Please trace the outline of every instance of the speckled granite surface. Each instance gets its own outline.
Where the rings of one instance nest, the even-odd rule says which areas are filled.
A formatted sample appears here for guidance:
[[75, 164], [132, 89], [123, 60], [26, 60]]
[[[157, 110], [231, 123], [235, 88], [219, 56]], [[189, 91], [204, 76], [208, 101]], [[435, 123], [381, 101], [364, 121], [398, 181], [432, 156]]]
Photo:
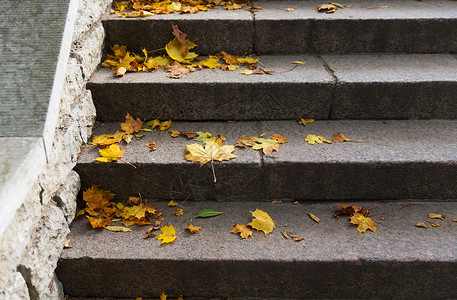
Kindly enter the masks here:
[[[230, 161], [214, 163], [218, 182], [213, 184], [211, 168], [208, 164], [200, 168], [198, 163], [191, 163], [184, 160], [186, 145], [196, 142], [182, 137], [172, 139], [169, 132], [146, 132], [142, 140], [133, 140], [130, 145], [120, 144], [125, 153], [123, 159], [136, 165], [137, 170], [123, 162], [100, 164], [93, 161], [99, 154], [95, 147], [84, 148], [75, 170], [81, 175], [83, 187], [99, 184], [108, 189], [115, 190], [122, 198], [139, 193], [151, 199], [170, 199], [239, 201], [243, 200], [258, 201], [275, 198], [304, 199], [405, 199], [409, 198], [424, 199], [451, 199], [457, 197], [457, 189], [455, 177], [457, 173], [457, 142], [456, 121], [435, 120], [423, 121], [375, 121], [347, 120], [343, 121], [317, 121], [304, 127], [292, 121], [246, 122], [192, 122], [188, 123], [174, 122], [171, 128], [175, 130], [208, 131], [214, 134], [221, 134], [227, 137], [227, 144], [234, 144], [237, 138], [267, 132], [267, 136], [276, 133], [284, 135], [290, 142], [280, 146], [280, 151], [265, 156], [255, 150], [236, 148], [234, 154], [241, 156]], [[309, 145], [303, 141], [308, 134], [322, 135], [329, 140], [336, 131], [356, 140], [372, 139], [366, 143], [323, 144]], [[113, 133], [119, 128], [119, 123], [107, 123], [97, 129], [96, 134]], [[159, 149], [151, 153], [146, 145], [149, 140], [156, 141]]]
[[[451, 221], [457, 218], [457, 207], [454, 203], [438, 202], [423, 202], [401, 209], [407, 201], [395, 202], [378, 201], [374, 202], [343, 202], [368, 208], [380, 206], [371, 210], [373, 220], [379, 224], [377, 232], [360, 233], [343, 215], [337, 220], [331, 218], [338, 207], [332, 203], [275, 204], [263, 202], [243, 202], [229, 203], [207, 202], [200, 203], [180, 201], [185, 215], [178, 217], [170, 214], [173, 208], [166, 207], [166, 202], [154, 203], [158, 209], [164, 212], [165, 219], [164, 224], [173, 224], [177, 232], [181, 232], [188, 225], [191, 218], [201, 209], [213, 209], [225, 212], [218, 217], [206, 219], [194, 219], [192, 223], [202, 227], [201, 233], [196, 235], [181, 233], [173, 244], [161, 245], [155, 238], [143, 239], [146, 228], [135, 227], [130, 233], [118, 233], [91, 229], [86, 218], [81, 218], [73, 223], [69, 237], [73, 248], [64, 250], [57, 269], [58, 277], [66, 282], [66, 294], [78, 296], [98, 296], [103, 289], [103, 296], [124, 297], [135, 295], [145, 297], [156, 297], [163, 291], [168, 291], [174, 298], [178, 295], [208, 297], [237, 297], [318, 298], [390, 298], [394, 297], [443, 299], [457, 297], [456, 281], [457, 263], [457, 223]], [[266, 211], [277, 224], [277, 228], [267, 236], [255, 231], [252, 238], [244, 240], [229, 232], [234, 224], [245, 224], [251, 221], [251, 212], [257, 208]], [[304, 240], [300, 242], [287, 241], [280, 233], [285, 230], [292, 231]], [[415, 223], [429, 221], [440, 223], [440, 227], [418, 228]], [[447, 215], [444, 221], [427, 219], [427, 215], [432, 212]], [[309, 218], [306, 213], [313, 213], [321, 219], [319, 225]]]

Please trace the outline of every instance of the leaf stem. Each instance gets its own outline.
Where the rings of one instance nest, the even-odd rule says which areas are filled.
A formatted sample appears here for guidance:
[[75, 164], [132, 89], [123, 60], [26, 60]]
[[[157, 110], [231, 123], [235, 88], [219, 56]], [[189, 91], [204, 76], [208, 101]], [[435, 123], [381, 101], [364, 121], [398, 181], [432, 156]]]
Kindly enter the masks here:
[[213, 174], [214, 180], [215, 183], [217, 181], [216, 178], [214, 166], [214, 162], [212, 158], [211, 161], [211, 166]]
[[122, 159], [119, 160], [130, 165], [136, 169], [136, 166], [131, 163], [126, 161]]

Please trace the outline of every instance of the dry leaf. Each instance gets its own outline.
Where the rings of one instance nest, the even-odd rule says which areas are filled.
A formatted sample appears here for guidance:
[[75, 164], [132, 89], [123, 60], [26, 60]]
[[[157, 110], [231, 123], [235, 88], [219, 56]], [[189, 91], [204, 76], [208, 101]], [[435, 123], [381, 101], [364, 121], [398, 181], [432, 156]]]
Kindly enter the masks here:
[[240, 233], [240, 237], [243, 239], [247, 239], [247, 238], [252, 236], [252, 229], [251, 229], [246, 225], [244, 225], [236, 224], [231, 231], [231, 233], [235, 234]]
[[66, 241], [64, 247], [65, 248], [72, 248], [72, 246], [70, 246], [70, 243], [71, 239], [66, 239]]
[[428, 216], [428, 218], [433, 219], [437, 219], [444, 220], [445, 218], [445, 216], [440, 214], [430, 213]]
[[289, 63], [293, 64], [307, 64], [307, 62], [301, 61], [293, 61]]
[[295, 10], [292, 8], [286, 8], [286, 11], [292, 12]]
[[359, 141], [350, 139], [343, 135], [344, 134], [339, 133], [335, 133], [332, 137], [332, 141], [336, 143], [348, 142], [352, 142], [363, 143], [369, 141], [369, 139], [365, 141]]
[[187, 34], [186, 34], [179, 30], [178, 26], [176, 25], [172, 25], [173, 34], [178, 41], [183, 45], [186, 43]]
[[120, 68], [119, 66], [119, 68], [115, 70], [114, 75], [118, 77], [120, 77], [124, 76], [124, 75], [127, 71], [127, 69], [126, 68], [121, 66]]
[[258, 70], [245, 70], [238, 72], [239, 74], [246, 75], [260, 75], [265, 74], [270, 75], [275, 73], [275, 71], [273, 70], [267, 70], [263, 68], [259, 68]]
[[126, 132], [128, 134], [136, 133], [143, 129], [143, 123], [138, 117], [136, 120], [132, 118], [128, 112], [127, 115], [125, 118], [125, 122], [120, 124], [122, 130]]
[[[127, 201], [127, 204], [133, 206], [137, 205], [141, 202], [141, 198], [140, 197], [136, 197], [130, 196], [129, 197]], [[122, 209], [124, 208], [123, 206]]]
[[311, 219], [318, 223], [319, 223], [320, 219], [318, 217], [311, 213], [307, 213]]
[[162, 232], [162, 234], [156, 236], [156, 237], [158, 240], [162, 240], [161, 244], [173, 243], [177, 238], [176, 235], [175, 230], [172, 224], [168, 225], [170, 226], [165, 226], [160, 228]]
[[109, 162], [116, 161], [122, 158], [124, 154], [124, 153], [117, 144], [113, 144], [104, 149], [99, 149], [99, 154], [100, 152], [101, 157], [96, 158], [95, 161], [100, 162]]
[[110, 231], [117, 232], [131, 232], [132, 230], [126, 227], [120, 226], [108, 226], [104, 227], [104, 228]]
[[422, 222], [420, 222], [415, 225], [417, 227], [424, 228], [428, 228], [426, 224]]
[[261, 149], [262, 150], [264, 154], [269, 154], [273, 152], [274, 151], [279, 151], [279, 144], [278, 140], [268, 139], [260, 138], [256, 137], [255, 139], [255, 143], [252, 147], [252, 149], [259, 150]]
[[357, 229], [360, 233], [364, 232], [368, 229], [374, 232], [376, 232], [377, 228], [375, 227], [376, 223], [370, 218], [363, 215], [359, 213], [356, 213], [350, 217], [350, 222], [353, 224], [358, 225]]
[[277, 140], [279, 144], [286, 143], [288, 142], [287, 139], [282, 136], [278, 134], [272, 134], [274, 135], [270, 136], [271, 139], [276, 140]]
[[161, 228], [159, 227], [150, 227], [147, 231], [145, 237], [144, 235], [144, 239], [151, 237], [155, 237], [156, 235], [153, 231], [159, 230]]
[[342, 208], [334, 214], [339, 215], [352, 215], [356, 213], [359, 213], [365, 215], [367, 211], [363, 208], [365, 207], [351, 205], [347, 205], [335, 203], [335, 205], [342, 207]]
[[316, 143], [321, 144], [325, 142], [326, 143], [331, 144], [332, 142], [326, 139], [321, 136], [313, 135], [308, 135], [305, 140], [305, 142], [307, 142], [312, 145], [314, 145]]
[[314, 119], [310, 119], [298, 118], [297, 121], [299, 125], [307, 126], [305, 125], [311, 123], [312, 123], [316, 120]]
[[273, 203], [271, 204], [282, 204], [284, 203], [280, 200], [276, 200], [271, 202]]
[[158, 147], [154, 142], [150, 141], [145, 145], [149, 148], [150, 151], [154, 151], [158, 149]]
[[107, 226], [110, 224], [112, 219], [110, 218], [93, 218], [95, 217], [86, 216], [89, 220], [92, 227], [93, 228], [99, 228]]
[[331, 4], [322, 4], [317, 7], [317, 10], [320, 12], [326, 12], [327, 14], [332, 13], [334, 13], [337, 9], [338, 11], [338, 6]]
[[125, 138], [126, 133], [122, 131], [118, 131], [114, 134], [104, 134], [97, 136], [93, 136], [91, 141], [92, 145], [101, 146], [105, 146], [120, 142]]
[[440, 227], [440, 224], [433, 222], [428, 222], [434, 227]]
[[299, 203], [299, 201], [295, 201], [291, 204], [296, 205], [300, 204]]
[[167, 294], [166, 296], [165, 292], [162, 292], [161, 296], [160, 294], [160, 300], [166, 300], [167, 298]]
[[302, 238], [295, 236], [293, 232], [289, 232], [287, 233], [288, 235], [293, 241], [298, 242], [303, 240], [305, 238]]
[[90, 210], [96, 212], [95, 216], [102, 211], [102, 209], [111, 205], [110, 200], [114, 199], [114, 194], [108, 191], [106, 191], [98, 186], [94, 185], [90, 188], [86, 189], [83, 193], [83, 199], [86, 203], [87, 208]]
[[177, 216], [179, 216], [183, 215], [183, 209], [179, 208], [176, 208], [176, 210], [170, 213]]
[[177, 203], [172, 200], [170, 200], [168, 204], [169, 207], [173, 207], [178, 206], [178, 203]]
[[185, 229], [194, 234], [198, 234], [200, 231], [201, 227], [199, 226], [195, 226], [191, 224]]
[[271, 218], [267, 213], [261, 210], [257, 209], [253, 212], [251, 212], [254, 217], [254, 218], [250, 224], [247, 225], [249, 225], [253, 228], [257, 230], [262, 231], [267, 235], [272, 232], [275, 227], [274, 221]]

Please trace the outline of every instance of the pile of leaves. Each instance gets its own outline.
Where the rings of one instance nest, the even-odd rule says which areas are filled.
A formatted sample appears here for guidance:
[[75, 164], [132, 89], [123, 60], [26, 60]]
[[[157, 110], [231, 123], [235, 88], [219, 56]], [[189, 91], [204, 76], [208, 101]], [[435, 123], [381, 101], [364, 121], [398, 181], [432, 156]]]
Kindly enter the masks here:
[[[250, 56], [240, 56], [229, 54], [223, 51], [202, 60], [198, 60], [198, 54], [190, 51], [196, 47], [196, 44], [187, 39], [187, 35], [178, 29], [176, 25], [172, 26], [174, 38], [163, 48], [157, 51], [165, 50], [165, 54], [152, 57], [146, 49], [142, 49], [143, 55], [140, 55], [129, 52], [125, 46], [114, 45], [111, 49], [114, 54], [108, 54], [101, 66], [113, 69], [115, 76], [121, 77], [127, 72], [153, 72], [160, 68], [169, 73], [167, 77], [174, 78], [180, 78], [185, 74], [205, 68], [214, 69], [218, 68], [225, 71], [234, 71], [245, 65], [249, 70], [238, 72], [245, 75], [260, 74], [270, 74], [275, 71], [268, 71], [262, 68], [257, 69], [259, 60]], [[251, 71], [247, 73], [244, 71]]]
[[357, 225], [357, 229], [360, 233], [364, 232], [369, 229], [375, 233], [377, 229], [376, 224], [368, 215], [369, 214], [368, 210], [363, 207], [359, 206], [340, 204], [335, 204], [341, 207], [341, 209], [335, 213], [336, 219], [340, 215], [349, 215], [349, 219], [351, 224]]
[[132, 0], [128, 1], [122, 1], [118, 2], [114, 1], [113, 4], [114, 9], [110, 12], [123, 17], [148, 17], [157, 14], [184, 13], [190, 14], [199, 12], [200, 11], [207, 11], [212, 9], [216, 6], [222, 6], [228, 10], [237, 10], [247, 5], [251, 1], [247, 0], [234, 0], [230, 1], [214, 0], [179, 0], [175, 1], [169, 0]]

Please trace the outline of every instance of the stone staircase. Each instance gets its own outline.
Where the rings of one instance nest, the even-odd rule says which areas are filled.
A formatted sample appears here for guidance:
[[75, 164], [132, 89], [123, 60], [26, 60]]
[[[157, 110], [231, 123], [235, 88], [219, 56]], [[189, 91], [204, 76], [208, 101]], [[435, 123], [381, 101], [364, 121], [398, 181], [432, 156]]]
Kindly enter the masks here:
[[[119, 201], [140, 194], [165, 214], [164, 224], [173, 224], [179, 233], [188, 226], [190, 218], [204, 208], [225, 212], [221, 216], [192, 221], [203, 228], [198, 236], [182, 233], [174, 243], [161, 246], [155, 238], [143, 239], [145, 228], [135, 227], [131, 233], [121, 233], [91, 229], [84, 217], [73, 222], [70, 237], [73, 248], [64, 250], [56, 271], [67, 295], [76, 297], [157, 298], [164, 291], [173, 298], [183, 295], [184, 299], [227, 298], [325, 299], [364, 298], [457, 299], [457, 221], [457, 159], [457, 1], [344, 1], [353, 6], [330, 14], [318, 14], [314, 8], [323, 1], [273, 1], [256, 3], [264, 9], [259, 12], [215, 10], [189, 15], [174, 14], [132, 19], [107, 14], [103, 22], [106, 32], [106, 48], [114, 44], [126, 45], [133, 51], [160, 48], [172, 38], [171, 25], [178, 25], [198, 46], [196, 53], [207, 55], [222, 51], [241, 55], [256, 53], [262, 62], [278, 74], [246, 76], [232, 72], [204, 69], [178, 79], [167, 78], [165, 72], [131, 73], [116, 79], [110, 69], [99, 69], [89, 82], [100, 123], [95, 135], [115, 132], [127, 113], [142, 119], [173, 119], [172, 130], [205, 131], [226, 136], [226, 144], [233, 144], [241, 136], [278, 133], [289, 139], [278, 151], [268, 155], [249, 149], [236, 148], [237, 159], [214, 163], [217, 179], [215, 183], [209, 164], [201, 167], [184, 159], [186, 145], [195, 142], [171, 137], [167, 131], [144, 132], [145, 138], [120, 146], [125, 152], [123, 159], [135, 165], [136, 169], [124, 162], [102, 164], [94, 162], [99, 150], [92, 147], [84, 148], [76, 167], [84, 189], [96, 184], [115, 193]], [[335, 202], [372, 208], [373, 218], [379, 224], [377, 232], [360, 233], [344, 217], [334, 220]], [[277, 223], [277, 228], [267, 236], [260, 232], [245, 240], [229, 232], [234, 224], [247, 224], [256, 208], [266, 211]], [[310, 145], [304, 142], [306, 135], [315, 134], [330, 138], [336, 131], [356, 140], [371, 140], [365, 143]], [[176, 200], [184, 210], [184, 216], [172, 216], [166, 202]], [[281, 234], [285, 229], [305, 239], [297, 244]], [[293, 120], [299, 117], [316, 118], [315, 122], [304, 127]], [[438, 222], [440, 227], [417, 228], [416, 222]], [[427, 219], [428, 213], [441, 213], [447, 216], [444, 221]], [[157, 140], [158, 149], [152, 153], [145, 145], [148, 140]], [[319, 224], [308, 218], [307, 212], [320, 216]], [[308, 62], [289, 71], [296, 60]], [[273, 204], [272, 200], [282, 200], [284, 204]]]

